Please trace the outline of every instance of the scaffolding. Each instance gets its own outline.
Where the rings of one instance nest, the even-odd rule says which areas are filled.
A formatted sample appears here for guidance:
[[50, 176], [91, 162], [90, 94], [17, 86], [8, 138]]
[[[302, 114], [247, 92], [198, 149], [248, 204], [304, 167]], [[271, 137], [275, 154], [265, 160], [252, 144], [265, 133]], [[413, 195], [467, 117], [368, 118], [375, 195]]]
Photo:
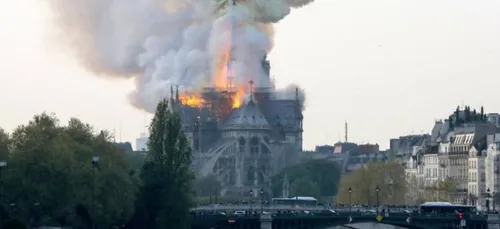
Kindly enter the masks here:
[[218, 88], [208, 87], [203, 90], [202, 96], [204, 100], [203, 107], [209, 111], [209, 113], [214, 115], [220, 125], [229, 115], [233, 109], [233, 101], [236, 95], [235, 89], [231, 88]]

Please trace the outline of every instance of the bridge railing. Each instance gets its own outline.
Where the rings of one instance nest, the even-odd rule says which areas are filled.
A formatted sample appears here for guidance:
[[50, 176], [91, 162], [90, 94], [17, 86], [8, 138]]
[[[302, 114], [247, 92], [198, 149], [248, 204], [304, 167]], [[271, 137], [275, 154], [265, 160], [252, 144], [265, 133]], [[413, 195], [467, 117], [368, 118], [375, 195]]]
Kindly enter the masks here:
[[[317, 217], [317, 212], [322, 210], [329, 209], [335, 210], [337, 216], [375, 216], [376, 212], [373, 208], [355, 207], [348, 208], [344, 207], [335, 207], [331, 208], [328, 206], [301, 206], [279, 205], [263, 205], [261, 209], [276, 216], [287, 216], [291, 217], [304, 216], [312, 216]], [[261, 207], [259, 204], [250, 206], [251, 205], [239, 204], [236, 205], [214, 205], [200, 206], [191, 210], [193, 211], [202, 213], [205, 215], [217, 214], [217, 212], [223, 212], [229, 215], [236, 211], [246, 211], [248, 215], [260, 215]], [[415, 208], [385, 208], [384, 211], [379, 211], [379, 214], [384, 217], [407, 217], [430, 218], [452, 218], [457, 219], [458, 215], [452, 213], [448, 214], [433, 215], [431, 214], [420, 214]], [[468, 219], [486, 219], [488, 215], [479, 213], [480, 214], [472, 214], [465, 217]], [[334, 217], [333, 215], [325, 217]]]
[[[344, 212], [349, 211], [375, 210], [375, 207], [362, 207], [354, 206], [350, 207], [330, 206], [323, 206], [319, 205], [315, 206], [307, 205], [300, 205], [278, 204], [266, 204], [262, 206], [263, 209], [271, 209], [294, 210], [305, 210], [314, 209], [318, 210], [325, 209], [331, 209]], [[210, 205], [205, 205], [192, 208], [192, 210], [207, 210], [228, 209], [234, 209], [243, 210], [252, 209], [256, 210], [261, 208], [260, 204], [214, 204]], [[381, 207], [378, 209], [388, 209], [391, 211], [405, 211], [405, 210], [409, 211], [416, 210], [416, 208], [404, 208], [396, 207], [392, 208], [388, 207]]]
[[[247, 205], [214, 205], [210, 206], [201, 206], [191, 209], [194, 210], [209, 210], [216, 211], [218, 210], [223, 211], [232, 210], [236, 211], [239, 210], [245, 210], [249, 211], [251, 210], [256, 211], [260, 211], [261, 207], [261, 206], [259, 205], [251, 205], [253, 206]], [[292, 207], [289, 205], [266, 205], [262, 207], [262, 209], [267, 210], [319, 210], [326, 209], [325, 207], [319, 206], [304, 206]]]

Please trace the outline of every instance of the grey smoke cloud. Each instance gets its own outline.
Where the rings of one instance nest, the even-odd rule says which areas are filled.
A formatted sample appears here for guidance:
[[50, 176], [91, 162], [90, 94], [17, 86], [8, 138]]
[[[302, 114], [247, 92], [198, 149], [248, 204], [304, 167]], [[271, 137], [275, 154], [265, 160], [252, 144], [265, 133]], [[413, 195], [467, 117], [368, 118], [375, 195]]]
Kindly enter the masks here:
[[[273, 33], [272, 24], [286, 17], [290, 12], [290, 8], [303, 6], [313, 0], [237, 0], [236, 7], [230, 7], [232, 1], [224, 0], [90, 0], [83, 1], [49, 0], [56, 18], [56, 23], [65, 36], [60, 38], [74, 53], [82, 65], [88, 70], [98, 75], [113, 77], [134, 78], [137, 87], [129, 96], [130, 101], [135, 107], [152, 112], [160, 99], [170, 95], [170, 85], [179, 85], [181, 91], [195, 91], [205, 86], [214, 85], [214, 73], [220, 61], [221, 53], [229, 43], [232, 49], [231, 68], [235, 76], [235, 84], [244, 85], [251, 79], [258, 85], [270, 84], [262, 71], [261, 60], [273, 47]], [[284, 89], [283, 96], [288, 94], [289, 89]], [[295, 89], [291, 95], [295, 99]]]
[[291, 84], [286, 87], [278, 91], [276, 97], [280, 99], [296, 99], [297, 95], [296, 90], [298, 87], [298, 97], [302, 110], [304, 110], [306, 106], [306, 95], [305, 90], [298, 85], [295, 84]]

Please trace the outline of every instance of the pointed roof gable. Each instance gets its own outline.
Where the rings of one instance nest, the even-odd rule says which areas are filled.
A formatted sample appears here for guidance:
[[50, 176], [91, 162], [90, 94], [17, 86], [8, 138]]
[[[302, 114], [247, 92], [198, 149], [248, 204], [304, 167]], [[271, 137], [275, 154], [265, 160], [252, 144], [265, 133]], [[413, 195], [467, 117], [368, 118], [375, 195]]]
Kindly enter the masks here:
[[230, 129], [270, 129], [270, 125], [260, 109], [255, 103], [252, 98], [250, 101], [234, 111], [225, 122], [223, 129], [227, 130]]

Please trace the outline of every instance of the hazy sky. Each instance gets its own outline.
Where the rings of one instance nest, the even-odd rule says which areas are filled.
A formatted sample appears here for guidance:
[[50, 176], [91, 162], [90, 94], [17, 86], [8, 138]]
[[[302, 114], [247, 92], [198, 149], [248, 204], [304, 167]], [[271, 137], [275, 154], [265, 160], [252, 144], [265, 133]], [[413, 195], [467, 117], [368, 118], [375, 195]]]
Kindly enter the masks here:
[[[279, 87], [296, 82], [304, 87], [308, 96], [304, 124], [305, 148], [311, 149], [317, 144], [332, 144], [344, 137], [344, 120], [349, 122], [349, 141], [378, 143], [384, 148], [388, 146], [389, 138], [414, 133], [429, 132], [435, 119], [447, 117], [461, 103], [478, 108], [483, 105], [487, 112], [500, 112], [500, 0], [317, 0], [316, 2], [294, 12], [276, 26], [275, 47], [271, 53], [272, 71]], [[27, 123], [33, 115], [44, 111], [53, 112], [65, 123], [69, 117], [77, 117], [93, 125], [98, 129], [116, 129], [117, 140], [132, 141], [142, 132], [150, 117], [143, 112], [130, 107], [125, 96], [134, 87], [131, 81], [112, 80], [95, 77], [78, 66], [73, 57], [55, 44], [50, 11], [40, 0], [0, 1], [0, 126], [11, 132], [17, 125]]]

